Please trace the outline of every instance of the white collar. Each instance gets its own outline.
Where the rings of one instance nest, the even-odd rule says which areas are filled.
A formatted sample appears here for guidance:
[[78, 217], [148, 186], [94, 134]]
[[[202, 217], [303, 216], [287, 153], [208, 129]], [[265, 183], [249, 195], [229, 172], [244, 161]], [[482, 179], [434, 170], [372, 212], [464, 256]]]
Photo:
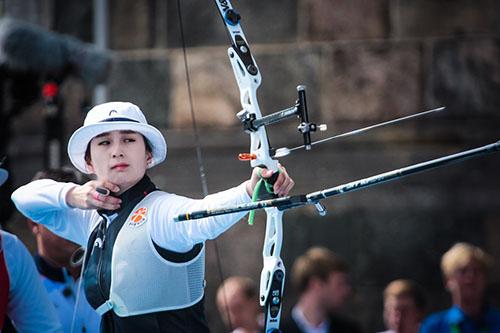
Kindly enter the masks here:
[[326, 319], [321, 323], [317, 326], [312, 325], [306, 318], [301, 308], [297, 304], [292, 310], [292, 317], [300, 328], [304, 333], [327, 333], [329, 329], [330, 323], [328, 319]]

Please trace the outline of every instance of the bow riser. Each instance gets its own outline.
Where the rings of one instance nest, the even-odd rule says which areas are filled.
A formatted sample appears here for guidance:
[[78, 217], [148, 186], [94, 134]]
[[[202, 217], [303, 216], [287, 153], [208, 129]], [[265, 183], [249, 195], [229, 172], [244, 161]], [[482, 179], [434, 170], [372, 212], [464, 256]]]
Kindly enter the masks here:
[[[283, 212], [273, 207], [266, 210], [266, 231], [263, 249], [263, 268], [261, 274], [259, 301], [265, 309], [266, 321], [266, 332], [279, 332], [279, 327], [282, 304], [282, 297], [284, 288], [285, 272], [284, 266], [280, 256], [283, 235], [282, 230], [282, 218]], [[226, 0], [214, 0], [224, 21], [230, 36], [232, 45], [228, 50], [228, 55], [240, 93], [240, 99], [242, 111], [237, 114], [240, 118], [249, 116], [255, 119], [263, 118], [257, 100], [257, 90], [261, 83], [261, 76], [239, 23], [240, 15], [234, 11], [230, 2]], [[251, 140], [250, 145], [250, 163], [252, 167], [264, 167], [275, 172], [279, 170], [277, 161], [271, 158], [270, 149], [265, 126], [260, 126], [256, 131], [249, 131]]]
[[[240, 100], [243, 110], [238, 114], [253, 114], [257, 120], [263, 117], [257, 100], [257, 90], [261, 83], [261, 76], [259, 71], [253, 75], [248, 72], [244, 67], [244, 63], [233, 46], [228, 49], [228, 55], [240, 92]], [[270, 157], [270, 150], [265, 127], [261, 126], [257, 130], [250, 133], [251, 140], [250, 149], [250, 153], [255, 155], [255, 159], [251, 160], [251, 167], [262, 166], [274, 171], [278, 171], [278, 162]], [[249, 48], [247, 52], [250, 53]]]

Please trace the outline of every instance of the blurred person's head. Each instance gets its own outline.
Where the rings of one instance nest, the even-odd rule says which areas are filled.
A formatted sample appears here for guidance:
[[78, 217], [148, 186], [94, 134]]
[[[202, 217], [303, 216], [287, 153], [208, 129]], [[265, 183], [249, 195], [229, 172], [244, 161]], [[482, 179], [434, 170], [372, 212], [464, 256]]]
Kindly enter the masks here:
[[476, 304], [483, 303], [484, 292], [486, 288], [488, 275], [492, 262], [492, 258], [479, 247], [463, 242], [456, 244], [452, 247], [442, 256], [441, 263], [441, 267], [444, 278], [446, 288], [451, 293], [453, 304], [461, 306], [465, 304]]
[[[58, 268], [64, 267], [71, 268], [70, 261], [73, 254], [81, 247], [77, 244], [60, 237], [50, 231], [44, 226], [28, 220], [28, 224], [35, 237], [37, 246], [37, 251], [40, 256], [51, 265]], [[46, 179], [51, 179], [56, 181], [67, 182], [80, 183], [78, 175], [70, 169], [50, 169], [37, 172], [33, 178], [33, 180]]]
[[340, 309], [345, 303], [351, 292], [351, 286], [349, 280], [349, 266], [345, 260], [328, 249], [321, 247], [313, 247], [296, 259], [292, 268], [292, 283], [301, 296], [308, 295], [316, 299], [325, 310], [332, 311]]
[[216, 301], [219, 312], [225, 324], [231, 329], [239, 329], [245, 332], [253, 332], [259, 330], [259, 321], [260, 309], [257, 288], [253, 280], [247, 277], [234, 276], [225, 280], [217, 290]]
[[397, 279], [388, 284], [383, 293], [384, 303], [384, 321], [388, 329], [398, 333], [418, 333], [420, 323], [423, 318], [425, 311], [425, 298], [424, 293], [420, 287], [413, 281], [404, 279]]

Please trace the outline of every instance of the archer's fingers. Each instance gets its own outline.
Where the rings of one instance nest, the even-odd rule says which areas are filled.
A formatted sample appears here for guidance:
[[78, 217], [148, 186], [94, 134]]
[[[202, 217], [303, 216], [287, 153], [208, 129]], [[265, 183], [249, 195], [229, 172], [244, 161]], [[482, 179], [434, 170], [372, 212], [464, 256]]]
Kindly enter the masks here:
[[92, 205], [99, 209], [114, 210], [120, 208], [121, 199], [109, 195], [109, 190], [101, 187], [97, 187], [96, 189], [91, 192], [91, 197]]
[[287, 196], [293, 187], [294, 187], [295, 183], [293, 180], [293, 179], [290, 178], [290, 182], [288, 182], [287, 186], [283, 188], [282, 195], [280, 196]]
[[[109, 191], [114, 192], [119, 192], [120, 190], [120, 188], [116, 185], [113, 183], [109, 181], [103, 181], [95, 188], [103, 188], [104, 190], [108, 190], [108, 195], [109, 193]], [[100, 193], [103, 194], [105, 193]]]
[[273, 186], [275, 194], [279, 196], [286, 196], [293, 187], [295, 183], [294, 183], [293, 179], [289, 176], [286, 170], [283, 166], [280, 165], [280, 173], [277, 180]]
[[[294, 182], [289, 176], [285, 175], [284, 174], [282, 178], [281, 176], [275, 184], [274, 187], [274, 192], [279, 196], [284, 196], [288, 195], [288, 194], [293, 187], [295, 183]], [[279, 186], [276, 186], [276, 183], [278, 183], [278, 181], [280, 181]]]

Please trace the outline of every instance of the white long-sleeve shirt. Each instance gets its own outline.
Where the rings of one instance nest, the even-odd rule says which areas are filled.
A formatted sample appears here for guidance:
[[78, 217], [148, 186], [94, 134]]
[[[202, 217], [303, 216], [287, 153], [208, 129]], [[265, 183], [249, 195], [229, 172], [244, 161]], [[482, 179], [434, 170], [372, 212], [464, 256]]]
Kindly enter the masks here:
[[[216, 237], [233, 225], [247, 213], [243, 212], [217, 216], [196, 220], [181, 222], [174, 222], [174, 218], [179, 214], [218, 207], [231, 206], [251, 202], [250, 198], [246, 191], [246, 183], [242, 184], [236, 187], [207, 196], [203, 199], [197, 200], [165, 192], [154, 204], [161, 209], [152, 209], [154, 216], [148, 216], [148, 230], [153, 241], [162, 248], [177, 252], [187, 252], [196, 244]], [[63, 183], [48, 179], [44, 179], [31, 182], [17, 189], [12, 195], [12, 199], [18, 209], [21, 213], [35, 222], [45, 225], [50, 230], [62, 237], [86, 247], [88, 237], [100, 219], [95, 210], [85, 210], [69, 207], [66, 201], [66, 194], [73, 187], [78, 185], [71, 183]], [[111, 223], [116, 216], [110, 216]]]
[[9, 277], [9, 299], [7, 307], [7, 313], [17, 331], [29, 333], [37, 333], [62, 332], [62, 328], [54, 308], [42, 283], [32, 258], [28, 251], [17, 237], [9, 233], [0, 230], [5, 259], [5, 262]]

